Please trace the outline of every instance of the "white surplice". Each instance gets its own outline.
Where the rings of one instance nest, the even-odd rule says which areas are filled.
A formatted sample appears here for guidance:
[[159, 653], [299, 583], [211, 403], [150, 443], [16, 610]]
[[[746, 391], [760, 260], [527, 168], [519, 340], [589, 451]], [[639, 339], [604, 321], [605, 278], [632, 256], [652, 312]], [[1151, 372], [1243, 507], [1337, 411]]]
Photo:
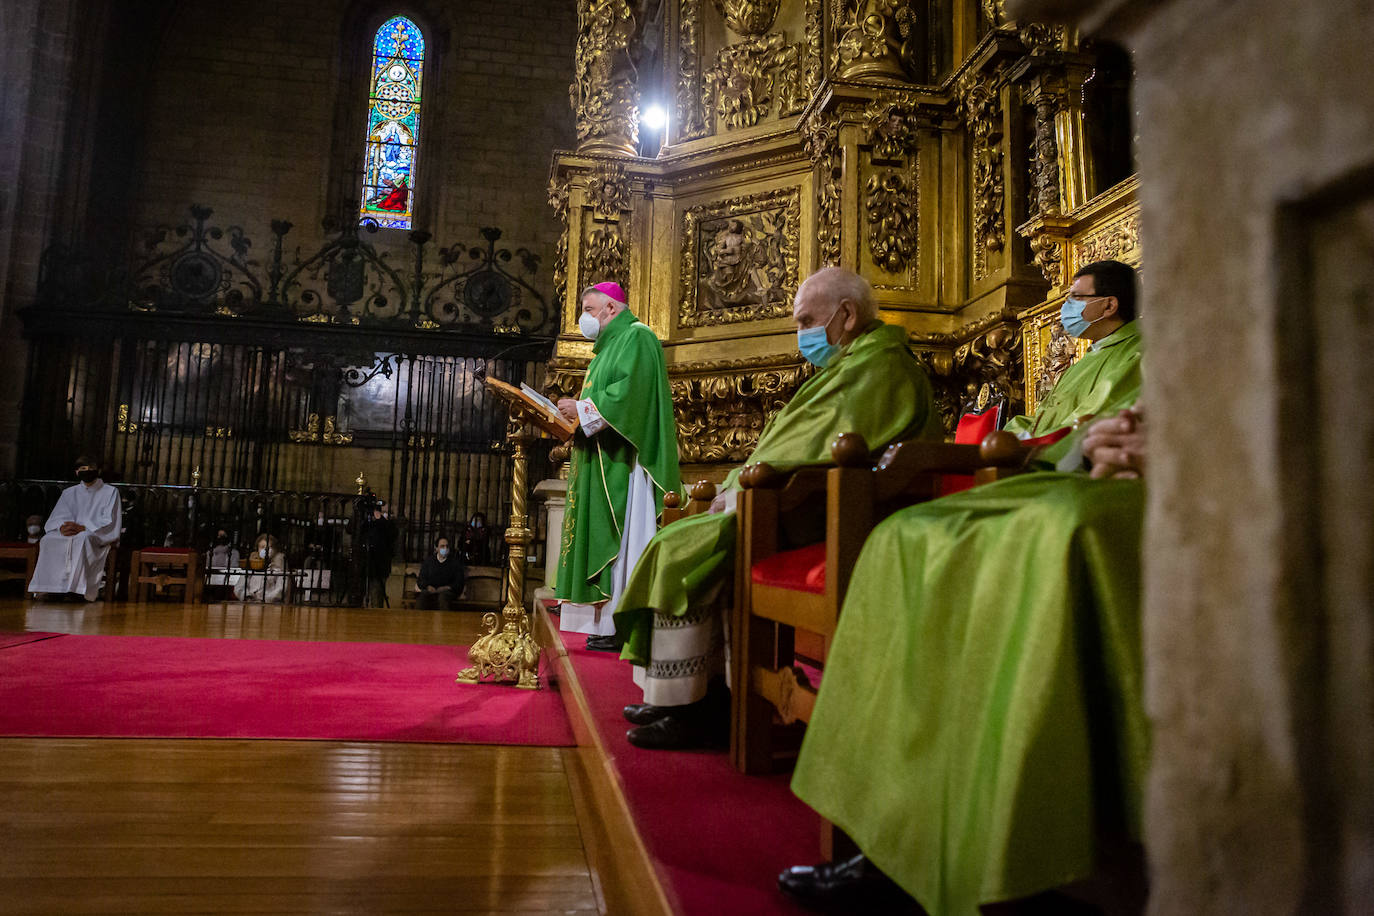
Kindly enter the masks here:
[[[40, 541], [40, 552], [28, 591], [39, 593], [79, 593], [89, 600], [95, 600], [102, 582], [108, 550], [119, 539], [122, 521], [122, 513], [118, 490], [98, 479], [89, 484], [79, 483], [63, 491], [45, 526], [46, 533]], [[74, 522], [84, 526], [86, 530], [71, 536], [62, 535], [59, 529], [65, 522]]]

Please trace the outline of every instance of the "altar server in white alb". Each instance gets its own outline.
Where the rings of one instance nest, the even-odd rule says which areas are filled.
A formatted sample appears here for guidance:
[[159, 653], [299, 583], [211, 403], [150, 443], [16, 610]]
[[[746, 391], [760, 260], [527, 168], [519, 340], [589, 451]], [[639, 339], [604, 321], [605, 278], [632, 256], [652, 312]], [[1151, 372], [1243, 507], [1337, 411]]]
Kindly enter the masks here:
[[63, 491], [52, 513], [47, 519], [33, 578], [28, 587], [28, 592], [49, 594], [78, 593], [88, 601], [95, 601], [101, 585], [108, 551], [121, 535], [122, 513], [118, 490], [99, 479], [99, 462], [83, 455], [77, 461], [75, 473], [79, 483]]

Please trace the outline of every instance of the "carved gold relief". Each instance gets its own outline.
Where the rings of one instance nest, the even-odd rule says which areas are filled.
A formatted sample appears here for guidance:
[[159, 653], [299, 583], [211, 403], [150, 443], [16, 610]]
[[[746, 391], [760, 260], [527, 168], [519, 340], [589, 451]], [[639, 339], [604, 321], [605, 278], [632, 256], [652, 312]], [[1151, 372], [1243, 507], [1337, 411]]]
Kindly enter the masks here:
[[803, 382], [813, 374], [813, 368], [793, 354], [750, 360], [706, 361], [671, 367], [669, 373], [678, 430], [680, 460], [686, 463], [736, 463], [744, 461], [756, 446], [759, 435], [767, 421], [788, 402]]
[[617, 163], [604, 163], [588, 178], [587, 189], [587, 199], [595, 218], [603, 221], [619, 219], [622, 212], [630, 209], [630, 185], [623, 166]]
[[679, 325], [684, 327], [713, 325], [787, 316], [798, 282], [798, 255], [800, 224], [800, 192], [795, 187], [754, 194], [692, 208], [683, 213], [681, 282], [683, 297], [679, 307]]
[[1046, 309], [1028, 317], [1023, 323], [1022, 333], [1025, 351], [1026, 374], [1025, 395], [1027, 412], [1032, 414], [1065, 372], [1090, 347], [1091, 341], [1076, 340], [1065, 333], [1059, 319], [1058, 309]]
[[840, 78], [851, 79], [869, 76], [900, 77], [916, 68], [925, 52], [916, 38], [921, 32], [915, 27], [918, 14], [907, 0], [836, 0], [833, 16], [836, 27], [836, 39], [833, 55], [835, 68]]
[[913, 152], [917, 129], [914, 105], [902, 102], [890, 102], [878, 99], [868, 105], [864, 111], [865, 142], [870, 146], [873, 160], [885, 162], [902, 162]]
[[1064, 47], [1068, 34], [1066, 29], [1063, 25], [1038, 22], [1031, 22], [1023, 25], [1018, 32], [1018, 36], [1024, 46], [1032, 53], [1036, 53], [1060, 49]]
[[934, 389], [936, 404], [947, 433], [953, 432], [963, 405], [981, 393], [986, 385], [1008, 396], [1013, 412], [1019, 405], [1024, 366], [1022, 334], [1016, 326], [995, 317], [993, 327], [972, 332], [973, 336], [950, 349], [920, 351], [917, 355], [926, 366]]
[[583, 0], [579, 5], [579, 32], [575, 54], [575, 73], [570, 93], [577, 123], [576, 130], [580, 151], [598, 151], [635, 152], [638, 144], [638, 90], [629, 46], [634, 36], [634, 10], [628, 0]]
[[817, 213], [817, 230], [818, 252], [821, 265], [839, 265], [841, 258], [841, 194], [842, 162], [839, 149], [837, 124], [818, 116], [808, 121], [804, 127], [804, 146], [813, 163], [818, 202]]
[[582, 251], [579, 290], [598, 282], [611, 280], [628, 286], [628, 268], [627, 245], [619, 223], [599, 223], [585, 237]]
[[982, 0], [982, 7], [984, 15], [988, 22], [995, 26], [1000, 24], [1006, 21], [1007, 17], [1005, 6], [1005, 0]]
[[823, 77], [823, 5], [821, 0], [805, 0], [805, 38], [803, 43], [804, 65], [806, 92], [808, 96], [813, 96], [820, 87]]
[[972, 183], [973, 205], [973, 275], [976, 282], [989, 276], [988, 253], [1003, 250], [1005, 236], [1003, 158], [1001, 145], [1003, 133], [999, 89], [991, 78], [974, 77], [965, 86], [963, 97], [964, 112], [973, 141], [973, 166]]
[[727, 130], [752, 126], [776, 109], [779, 117], [799, 112], [806, 102], [801, 85], [799, 46], [787, 43], [781, 33], [773, 33], [727, 46], [717, 53], [715, 66], [705, 74], [702, 90], [702, 104]]
[[736, 33], [748, 37], [756, 37], [767, 32], [772, 27], [782, 0], [712, 0], [713, 5], [721, 14], [727, 26]]
[[1130, 213], [1123, 218], [1092, 231], [1080, 240], [1075, 241], [1075, 263], [1079, 266], [1101, 260], [1111, 259], [1133, 262], [1137, 260], [1140, 238], [1140, 217], [1138, 213]]
[[1055, 129], [1055, 120], [1059, 102], [1052, 93], [1041, 92], [1034, 100], [1034, 128], [1030, 151], [1031, 155], [1030, 212], [1050, 216], [1060, 215], [1061, 207], [1059, 152]]
[[1030, 245], [1035, 262], [1053, 289], [1058, 289], [1064, 281], [1063, 272], [1063, 254], [1062, 241], [1051, 233], [1041, 232], [1030, 236]]
[[874, 263], [889, 273], [902, 273], [916, 258], [918, 241], [917, 230], [917, 189], [914, 181], [909, 182], [900, 171], [886, 170], [868, 177], [864, 200], [868, 225], [867, 239]]
[[706, 134], [707, 130], [701, 98], [700, 6], [701, 0], [681, 0], [679, 7], [678, 50], [678, 78], [676, 90], [677, 114], [680, 140], [695, 139]]
[[567, 180], [552, 180], [548, 190], [548, 202], [553, 207], [560, 228], [553, 268], [554, 301], [559, 308], [566, 300], [569, 239], [569, 186]]

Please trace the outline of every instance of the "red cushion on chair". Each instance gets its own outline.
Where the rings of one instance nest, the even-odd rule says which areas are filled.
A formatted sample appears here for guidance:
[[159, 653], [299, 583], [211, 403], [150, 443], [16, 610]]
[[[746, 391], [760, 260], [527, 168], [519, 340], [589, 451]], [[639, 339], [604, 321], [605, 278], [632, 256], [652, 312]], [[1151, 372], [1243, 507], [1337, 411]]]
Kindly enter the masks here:
[[143, 557], [158, 556], [174, 556], [181, 557], [193, 555], [198, 552], [192, 548], [158, 547], [141, 548], [141, 554]]
[[37, 549], [39, 545], [36, 543], [31, 544], [26, 541], [0, 541], [0, 548], [13, 549]]
[[[987, 435], [996, 430], [999, 412], [995, 407], [980, 413], [967, 412], [960, 417], [957, 427], [954, 440], [956, 444], [980, 444]], [[974, 484], [974, 475], [958, 474], [942, 474], [939, 495], [946, 496], [971, 488]]]
[[825, 559], [825, 543], [821, 542], [805, 547], [778, 553], [754, 564], [751, 571], [751, 579], [756, 584], [821, 594], [825, 591], [826, 564]]

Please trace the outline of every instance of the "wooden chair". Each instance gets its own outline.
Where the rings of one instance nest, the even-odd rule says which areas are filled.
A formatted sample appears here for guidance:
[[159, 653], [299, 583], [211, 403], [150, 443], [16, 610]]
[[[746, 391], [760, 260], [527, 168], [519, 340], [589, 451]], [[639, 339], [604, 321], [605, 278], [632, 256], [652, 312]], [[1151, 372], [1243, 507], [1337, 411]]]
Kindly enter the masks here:
[[[841, 435], [831, 447], [835, 468], [804, 468], [786, 475], [765, 464], [750, 466], [741, 476], [735, 598], [731, 621], [732, 657], [732, 763], [743, 773], [764, 773], [773, 771], [775, 715], [786, 724], [809, 721], [817, 690], [796, 662], [796, 635], [800, 630], [817, 634], [822, 658], [835, 629], [852, 572], [867, 535], [878, 522], [899, 508], [940, 496], [943, 474], [968, 474], [979, 480], [993, 479], [1023, 464], [1028, 453], [1010, 434], [995, 432], [978, 445], [908, 441], [890, 446], [874, 466], [867, 444], [856, 434]], [[824, 518], [824, 540], [794, 548], [784, 540], [797, 519]]]
[[0, 561], [15, 561], [23, 563], [23, 569], [0, 567], [0, 581], [8, 581], [22, 578], [26, 590], [28, 582], [32, 581], [39, 549], [36, 543], [31, 544], [25, 541], [0, 543]]
[[199, 603], [203, 581], [200, 568], [200, 553], [193, 548], [153, 547], [133, 551], [130, 568], [130, 600], [147, 601], [149, 587], [154, 588], [156, 594], [162, 595], [168, 586], [178, 585], [183, 588], [183, 604]]
[[702, 479], [688, 489], [688, 498], [685, 505], [679, 492], [667, 492], [664, 497], [664, 508], [661, 516], [660, 527], [682, 518], [706, 511], [716, 496], [716, 487], [711, 481]]

